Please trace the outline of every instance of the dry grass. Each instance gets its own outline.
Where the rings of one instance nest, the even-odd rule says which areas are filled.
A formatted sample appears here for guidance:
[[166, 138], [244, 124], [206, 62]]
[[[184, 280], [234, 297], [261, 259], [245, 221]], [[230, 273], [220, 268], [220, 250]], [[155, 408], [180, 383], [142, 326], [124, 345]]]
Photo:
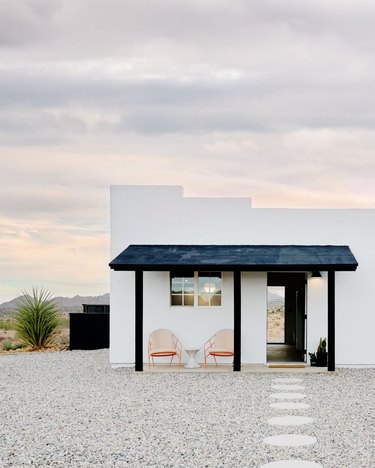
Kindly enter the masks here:
[[283, 307], [281, 307], [277, 309], [268, 310], [267, 317], [267, 341], [274, 343], [284, 343], [284, 322], [285, 312]]

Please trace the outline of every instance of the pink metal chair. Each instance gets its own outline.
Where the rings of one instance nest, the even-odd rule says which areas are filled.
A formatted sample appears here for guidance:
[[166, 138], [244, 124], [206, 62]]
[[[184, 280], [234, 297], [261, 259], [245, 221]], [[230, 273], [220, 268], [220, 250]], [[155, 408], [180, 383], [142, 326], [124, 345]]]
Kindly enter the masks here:
[[150, 334], [148, 345], [148, 364], [150, 369], [150, 361], [151, 359], [154, 367], [154, 357], [171, 357], [170, 366], [175, 355], [179, 358], [179, 364], [181, 367], [181, 361], [182, 349], [180, 341], [177, 338], [170, 330], [166, 329], [157, 329]]
[[214, 335], [205, 343], [204, 348], [204, 367], [207, 367], [207, 360], [208, 356], [212, 356], [214, 358], [216, 366], [218, 365], [217, 362], [216, 357], [227, 357], [234, 356], [234, 337], [232, 329], [222, 329]]

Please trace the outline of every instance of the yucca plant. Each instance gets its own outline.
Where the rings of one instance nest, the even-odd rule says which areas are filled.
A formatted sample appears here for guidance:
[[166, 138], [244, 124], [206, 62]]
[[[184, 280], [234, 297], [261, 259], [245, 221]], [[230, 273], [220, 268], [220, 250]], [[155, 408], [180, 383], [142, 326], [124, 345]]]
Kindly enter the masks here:
[[15, 328], [21, 340], [28, 346], [35, 348], [43, 348], [49, 345], [53, 340], [53, 333], [59, 323], [57, 306], [53, 298], [51, 293], [44, 289], [33, 288], [31, 296], [25, 290], [18, 298], [18, 303], [16, 309], [15, 324]]

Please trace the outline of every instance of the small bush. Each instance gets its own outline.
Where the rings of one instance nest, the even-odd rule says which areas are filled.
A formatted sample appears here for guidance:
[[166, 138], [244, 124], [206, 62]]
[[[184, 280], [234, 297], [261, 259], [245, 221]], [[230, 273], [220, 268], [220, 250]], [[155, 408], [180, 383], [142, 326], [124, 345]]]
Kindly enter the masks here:
[[3, 350], [8, 351], [13, 349], [13, 346], [11, 341], [7, 339], [5, 340], [4, 340], [2, 344], [3, 348]]
[[39, 291], [37, 288], [33, 288], [32, 297], [24, 291], [22, 296], [19, 296], [15, 319], [15, 328], [20, 338], [25, 344], [34, 348], [42, 348], [48, 346], [53, 341], [53, 332], [59, 324], [58, 311], [57, 307], [50, 293], [43, 288]]
[[3, 341], [3, 350], [7, 351], [16, 350], [25, 347], [25, 345], [21, 343], [13, 343], [9, 340], [8, 339]]

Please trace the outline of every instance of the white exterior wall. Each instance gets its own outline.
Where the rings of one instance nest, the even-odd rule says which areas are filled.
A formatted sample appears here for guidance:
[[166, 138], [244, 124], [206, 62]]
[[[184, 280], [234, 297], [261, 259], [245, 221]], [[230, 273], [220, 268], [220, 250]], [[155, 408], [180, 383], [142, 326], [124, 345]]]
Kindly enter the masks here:
[[[233, 328], [233, 274], [230, 272], [223, 274], [223, 280], [222, 307], [188, 307], [170, 306], [170, 289], [169, 272], [144, 272], [144, 291], [148, 291], [144, 296], [144, 360], [147, 361], [147, 346], [150, 333], [154, 330], [160, 328], [167, 328], [172, 330], [180, 340], [184, 348], [202, 348], [202, 346], [217, 330], [225, 328]], [[201, 350], [197, 356], [198, 362], [203, 362], [203, 354]], [[158, 358], [156, 362], [163, 362], [162, 358]], [[169, 362], [168, 358], [163, 360]], [[183, 358], [187, 357], [183, 354]]]
[[262, 364], [266, 363], [267, 316], [265, 312], [267, 309], [267, 273], [263, 272], [258, 273], [248, 272], [241, 273], [241, 308], [242, 312], [241, 319], [241, 359], [242, 363]]
[[[357, 272], [337, 272], [336, 278], [336, 365], [374, 365], [373, 332], [375, 328], [375, 314], [371, 309], [371, 293], [375, 278], [375, 250], [373, 241], [375, 230], [375, 210], [337, 210], [261, 209], [251, 208], [250, 199], [204, 198], [184, 198], [181, 187], [113, 186], [111, 190], [111, 260], [130, 244], [250, 244], [349, 245], [360, 264]], [[224, 274], [223, 308], [182, 308], [169, 306], [169, 281], [167, 273], [145, 273], [144, 292], [144, 336], [145, 348], [144, 361], [147, 361], [147, 347], [148, 334], [152, 329], [165, 327], [173, 329], [185, 346], [200, 345], [216, 331], [221, 328], [233, 327], [232, 306], [233, 302], [231, 274]], [[266, 363], [266, 288], [267, 282], [265, 273], [242, 273], [242, 363]], [[134, 365], [134, 272], [111, 272], [111, 339], [110, 360], [113, 365]], [[307, 297], [308, 328], [307, 333], [307, 347], [309, 352], [315, 351], [320, 336], [327, 336], [327, 291], [326, 274], [322, 279], [309, 279]]]

